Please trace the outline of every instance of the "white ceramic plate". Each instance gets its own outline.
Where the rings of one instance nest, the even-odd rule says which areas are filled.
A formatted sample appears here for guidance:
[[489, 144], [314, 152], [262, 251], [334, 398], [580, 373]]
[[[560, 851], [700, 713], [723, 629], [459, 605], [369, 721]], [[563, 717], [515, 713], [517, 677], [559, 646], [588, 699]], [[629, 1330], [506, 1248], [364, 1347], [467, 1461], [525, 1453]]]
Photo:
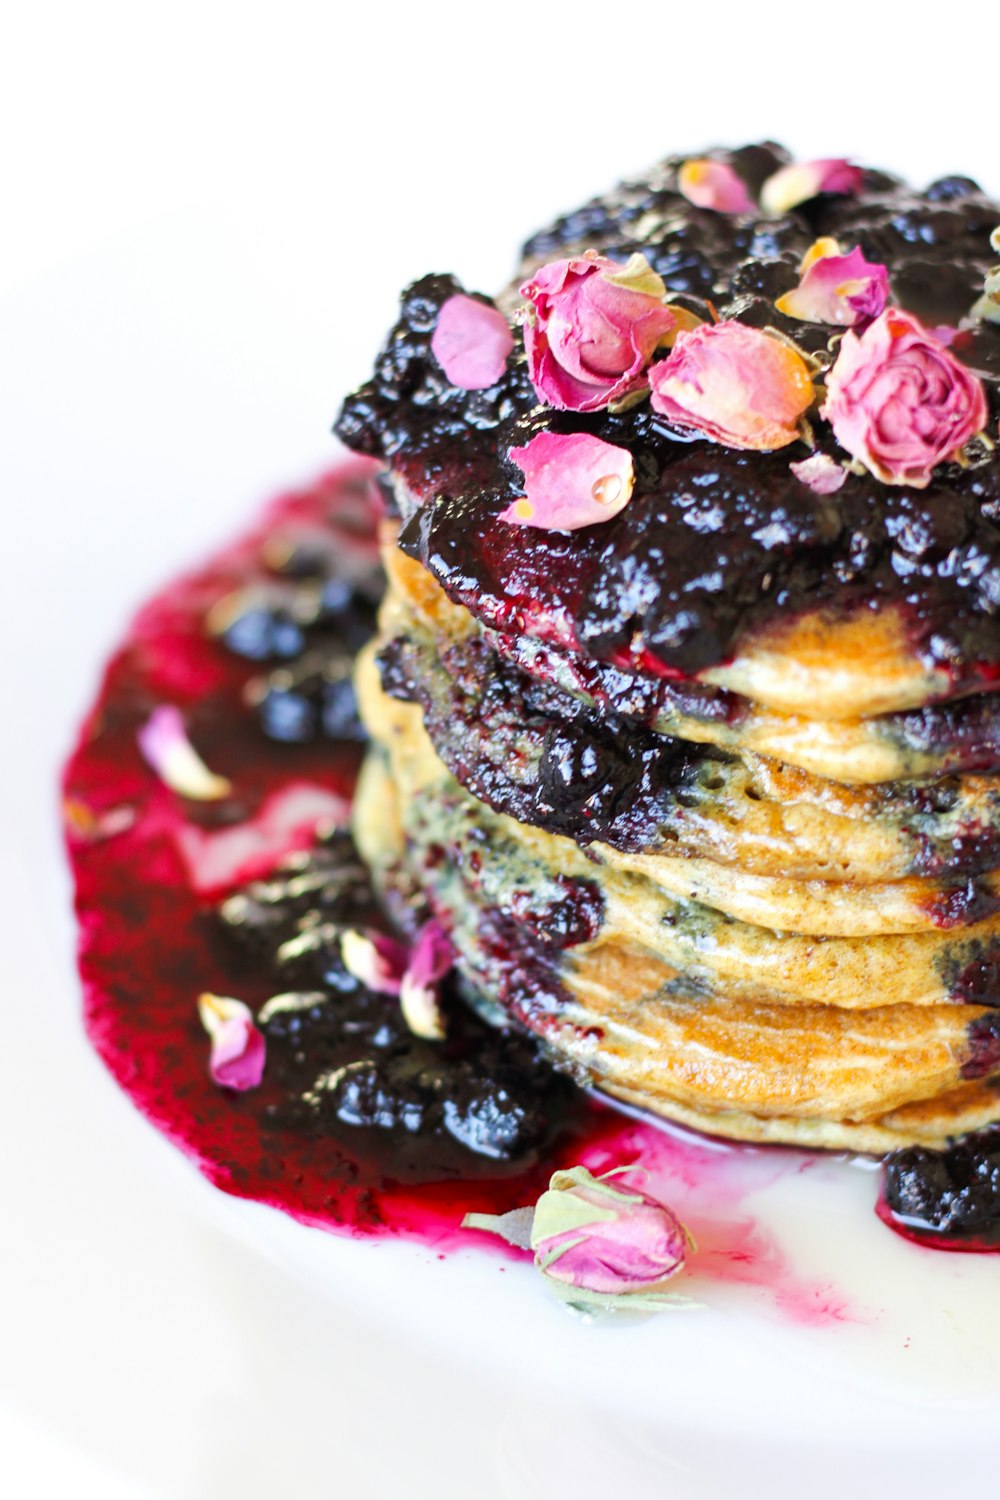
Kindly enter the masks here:
[[[899, 1241], [874, 1220], [872, 1173], [837, 1162], [750, 1157], [734, 1213], [753, 1216], [787, 1262], [799, 1295], [794, 1317], [763, 1287], [691, 1283], [702, 1309], [647, 1322], [581, 1323], [549, 1299], [528, 1268], [469, 1253], [442, 1259], [431, 1248], [337, 1240], [212, 1191], [140, 1118], [105, 1076], [80, 1034], [67, 894], [56, 825], [56, 770], [128, 611], [172, 572], [240, 528], [254, 504], [331, 461], [324, 428], [352, 373], [315, 317], [325, 283], [318, 255], [307, 256], [294, 287], [276, 277], [287, 245], [274, 242], [261, 265], [233, 257], [249, 226], [199, 244], [180, 223], [52, 274], [0, 310], [4, 414], [3, 491], [17, 512], [6, 524], [4, 817], [0, 864], [6, 980], [0, 1087], [7, 1122], [4, 1182], [2, 1424], [8, 1473], [25, 1464], [36, 1493], [143, 1497], [316, 1495], [532, 1497], [619, 1495], [698, 1500], [724, 1495], [934, 1494], [994, 1477], [1000, 1386], [1000, 1278], [995, 1258], [932, 1254]], [[360, 314], [344, 333], [353, 352], [372, 336]]]

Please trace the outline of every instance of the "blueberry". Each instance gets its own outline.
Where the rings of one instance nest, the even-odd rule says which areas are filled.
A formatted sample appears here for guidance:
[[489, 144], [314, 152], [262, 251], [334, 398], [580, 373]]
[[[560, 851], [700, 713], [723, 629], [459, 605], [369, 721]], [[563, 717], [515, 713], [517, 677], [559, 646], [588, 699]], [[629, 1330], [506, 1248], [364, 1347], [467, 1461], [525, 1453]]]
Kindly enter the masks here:
[[359, 1061], [347, 1066], [325, 1096], [337, 1117], [346, 1124], [384, 1130], [402, 1130], [413, 1135], [420, 1131], [425, 1121], [425, 1103], [418, 1091], [397, 1078], [393, 1079], [377, 1062]]
[[966, 1138], [943, 1152], [917, 1146], [896, 1152], [887, 1157], [883, 1191], [885, 1204], [891, 1213], [917, 1232], [959, 1238], [974, 1238], [990, 1241], [1000, 1239], [1000, 1130]]
[[969, 197], [982, 192], [979, 186], [972, 178], [956, 175], [949, 175], [936, 180], [927, 187], [926, 196], [932, 201], [951, 201]]
[[539, 1120], [529, 1101], [517, 1098], [501, 1085], [490, 1087], [487, 1083], [478, 1094], [445, 1097], [442, 1110], [444, 1129], [467, 1149], [479, 1155], [500, 1159], [522, 1154], [537, 1143], [542, 1132]]
[[224, 632], [223, 639], [228, 648], [237, 654], [253, 661], [262, 661], [293, 658], [304, 649], [305, 637], [299, 625], [280, 611], [261, 606], [249, 608], [235, 619]]
[[299, 692], [272, 686], [266, 690], [259, 705], [260, 720], [265, 733], [269, 738], [285, 743], [303, 743], [315, 738], [318, 730], [318, 718], [315, 704]]

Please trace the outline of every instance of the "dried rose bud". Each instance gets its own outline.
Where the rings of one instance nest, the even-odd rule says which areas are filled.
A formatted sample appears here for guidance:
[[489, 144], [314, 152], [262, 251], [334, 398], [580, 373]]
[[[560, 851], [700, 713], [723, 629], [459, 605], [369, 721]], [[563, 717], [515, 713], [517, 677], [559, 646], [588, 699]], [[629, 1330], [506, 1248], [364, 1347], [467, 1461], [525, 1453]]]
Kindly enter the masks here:
[[657, 347], [675, 327], [675, 315], [664, 303], [666, 286], [641, 254], [636, 253], [623, 265], [590, 251], [584, 255], [543, 265], [520, 289], [529, 302], [523, 326], [530, 378], [540, 400], [559, 410], [596, 411], [643, 388], [645, 368]]
[[217, 800], [228, 796], [232, 790], [231, 783], [224, 777], [216, 775], [208, 769], [190, 742], [180, 709], [172, 705], [162, 705], [154, 709], [138, 733], [138, 742], [142, 755], [164, 784], [174, 791], [192, 800]]
[[658, 1311], [684, 1304], [684, 1300], [664, 1293], [665, 1284], [682, 1270], [693, 1244], [687, 1232], [666, 1204], [621, 1180], [632, 1168], [619, 1168], [595, 1178], [583, 1165], [556, 1172], [533, 1210], [523, 1209], [501, 1216], [468, 1214], [462, 1226], [499, 1234], [509, 1242], [534, 1251], [534, 1263], [563, 1301], [582, 1307]]
[[829, 421], [839, 444], [884, 483], [927, 487], [936, 465], [952, 457], [987, 425], [988, 409], [982, 382], [910, 313], [890, 307], [860, 337], [851, 330], [844, 335], [837, 358], [827, 379], [827, 394], [820, 415]]
[[631, 497], [634, 479], [632, 455], [626, 450], [588, 434], [557, 434], [545, 431], [537, 434], [527, 444], [510, 450], [510, 456], [523, 470], [525, 496], [512, 502], [498, 519], [517, 525], [563, 530], [572, 530], [608, 520], [619, 512]]
[[258, 1086], [263, 1074], [266, 1058], [266, 1040], [256, 1025], [250, 1008], [240, 1000], [204, 992], [197, 998], [200, 1021], [211, 1039], [209, 1070], [211, 1078], [216, 1084], [243, 1092]]
[[504, 315], [494, 306], [464, 294], [456, 294], [445, 301], [439, 312], [431, 341], [431, 351], [451, 384], [463, 390], [485, 389], [495, 384], [503, 375], [507, 359], [515, 347], [513, 335]]

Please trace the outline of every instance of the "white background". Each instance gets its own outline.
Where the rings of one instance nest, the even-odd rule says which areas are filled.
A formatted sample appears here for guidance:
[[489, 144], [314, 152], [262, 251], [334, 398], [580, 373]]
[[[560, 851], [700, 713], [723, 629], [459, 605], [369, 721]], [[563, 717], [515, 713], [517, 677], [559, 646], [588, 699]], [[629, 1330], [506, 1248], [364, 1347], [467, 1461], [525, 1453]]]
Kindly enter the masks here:
[[[36, 3], [0, 9], [0, 494], [3, 513], [0, 909], [3, 975], [0, 1094], [5, 1149], [0, 1230], [0, 1471], [12, 1496], [135, 1497], [382, 1495], [591, 1496], [618, 1479], [632, 1495], [837, 1494], [847, 1471], [809, 1453], [854, 1452], [853, 1493], [884, 1493], [888, 1476], [849, 1427], [836, 1431], [839, 1396], [826, 1392], [810, 1426], [758, 1451], [730, 1408], [711, 1418], [711, 1372], [703, 1368], [706, 1438], [695, 1444], [603, 1397], [595, 1406], [549, 1377], [548, 1361], [632, 1361], [622, 1342], [581, 1343], [532, 1303], [521, 1351], [475, 1348], [476, 1306], [511, 1292], [476, 1269], [407, 1261], [323, 1240], [322, 1251], [233, 1210], [153, 1136], [110, 1085], [80, 1037], [53, 781], [105, 654], [133, 606], [171, 571], [239, 526], [257, 501], [333, 458], [328, 428], [342, 391], [365, 375], [403, 283], [426, 270], [453, 270], [471, 287], [491, 290], [508, 278], [518, 240], [544, 220], [668, 152], [774, 135], [804, 156], [845, 154], [896, 168], [923, 182], [949, 169], [970, 172], [998, 193], [994, 23], [985, 4], [892, 7], [861, 4], [458, 5], [185, 3]], [[782, 1381], [780, 1364], [755, 1347], [752, 1326], [736, 1325], [724, 1387]], [[399, 1290], [452, 1276], [462, 1324], [423, 1320]], [[909, 1494], [933, 1493], [949, 1469], [949, 1453], [927, 1453]], [[386, 1266], [390, 1311], [379, 1312], [372, 1263]], [[726, 1432], [745, 1444], [727, 1468]]]

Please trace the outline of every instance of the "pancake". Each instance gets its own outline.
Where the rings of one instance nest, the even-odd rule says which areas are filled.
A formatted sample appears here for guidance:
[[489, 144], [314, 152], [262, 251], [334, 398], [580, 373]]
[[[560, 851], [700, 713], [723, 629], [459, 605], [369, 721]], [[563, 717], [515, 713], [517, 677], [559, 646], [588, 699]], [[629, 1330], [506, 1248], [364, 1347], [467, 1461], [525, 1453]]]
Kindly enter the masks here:
[[586, 702], [620, 712], [660, 733], [743, 753], [762, 755], [840, 783], [866, 785], [896, 780], [938, 777], [956, 772], [1000, 770], [1000, 698], [994, 693], [971, 695], [909, 711], [889, 713], [866, 719], [820, 719], [772, 711], [736, 694], [689, 684], [644, 680], [632, 673], [593, 662], [526, 637], [486, 632], [496, 649], [532, 676], [556, 684]]
[[[409, 290], [372, 379], [344, 402], [337, 429], [350, 446], [389, 461], [404, 522], [402, 543], [479, 622], [654, 679], [665, 678], [729, 690], [780, 713], [837, 722], [901, 712], [995, 687], [1000, 663], [1000, 458], [987, 444], [937, 468], [926, 489], [888, 486], [872, 474], [851, 472], [836, 495], [816, 495], [788, 469], [806, 448], [749, 453], [679, 428], [643, 403], [626, 410], [560, 413], [542, 409], [518, 357], [489, 391], [462, 392], [446, 384], [429, 349], [437, 308], [460, 288], [452, 277], [428, 277]], [[819, 237], [832, 237], [885, 266], [896, 304], [933, 326], [968, 324], [952, 349], [984, 382], [994, 434], [1000, 379], [1000, 323], [967, 321], [995, 258], [989, 236], [1000, 221], [1000, 207], [966, 179], [946, 179], [920, 194], [882, 172], [867, 170], [856, 194], [823, 195], [776, 220], [697, 209], [678, 190], [679, 160], [668, 160], [645, 185], [591, 204], [528, 243], [519, 281], [548, 246], [558, 256], [592, 250], [621, 261], [639, 252], [664, 279], [671, 299], [696, 318], [732, 320], [791, 339], [813, 362], [821, 384], [838, 348], [839, 331], [786, 316], [776, 304], [798, 283], [800, 262]], [[630, 504], [608, 522], [572, 533], [491, 524], [521, 488], [509, 451], [543, 430], [589, 432], [633, 453], [637, 486]], [[843, 455], [816, 429], [818, 450], [839, 460]], [[776, 164], [783, 154], [763, 146], [752, 149]]]
[[[391, 885], [403, 869], [431, 894], [436, 911], [449, 917], [462, 971], [476, 996], [491, 996], [596, 1086], [674, 1119], [741, 1138], [877, 1150], [911, 1142], [934, 1142], [950, 1132], [957, 1119], [974, 1129], [1000, 1116], [1000, 1097], [976, 1075], [1000, 1067], [1000, 1020], [977, 1007], [940, 1005], [924, 1008], [904, 1004], [860, 1009], [808, 1005], [795, 1007], [676, 994], [665, 989], [662, 965], [652, 973], [645, 953], [606, 937], [565, 945], [565, 932], [555, 941], [539, 942], [540, 922], [526, 919], [528, 902], [500, 907], [471, 901], [457, 861], [435, 858], [412, 813], [425, 801], [373, 757], [359, 791], [354, 818], [359, 845], [380, 879]], [[561, 871], [562, 886], [528, 887], [536, 913], [552, 907], [574, 877]], [[489, 864], [504, 862], [493, 840], [481, 844]]]
[[[884, 173], [864, 169], [775, 218], [752, 207], [755, 193], [788, 157], [770, 145], [713, 155], [717, 169], [743, 185], [739, 211], [692, 205], [673, 158], [650, 176], [559, 220], [524, 247], [525, 310], [512, 287], [491, 304], [442, 274], [410, 286], [371, 378], [345, 401], [336, 429], [350, 446], [386, 463], [383, 553], [389, 583], [375, 645], [358, 660], [356, 694], [372, 744], [355, 811], [356, 834], [391, 910], [432, 912], [449, 929], [469, 1004], [531, 1033], [580, 1080], [650, 1112], [735, 1138], [875, 1151], [943, 1141], [1000, 1122], [1000, 640], [1000, 323], [978, 314], [1000, 208], [965, 178], [942, 179], [920, 194]], [[890, 359], [908, 329], [923, 365], [894, 408], [871, 442], [930, 437], [942, 389], [955, 398], [924, 468], [859, 447], [833, 413], [859, 333]], [[793, 318], [786, 300], [817, 256], [859, 253], [872, 303]], [[767, 430], [775, 452], [740, 427], [769, 380], [766, 334], [795, 349], [800, 377], [794, 417]], [[436, 336], [442, 307], [509, 349], [469, 380]], [[660, 378], [711, 346], [705, 387], [676, 374], [679, 401], [665, 401], [652, 368], [672, 348]], [[579, 465], [596, 440], [612, 447], [614, 470], [586, 490]], [[657, 326], [644, 354], [630, 280], [641, 255], [643, 311]], [[748, 402], [726, 404], [740, 373], [721, 350], [746, 349]], [[832, 485], [813, 488], [795, 464], [810, 452]], [[621, 460], [629, 491], [597, 520]], [[544, 439], [535, 476], [522, 450]], [[638, 373], [615, 383], [628, 355]]]
[[[493, 652], [478, 632], [434, 637], [430, 614], [410, 608], [398, 585], [414, 571], [389, 550], [385, 560], [393, 584], [382, 613], [381, 675], [394, 694], [419, 702], [435, 749], [461, 784], [497, 810], [584, 843], [599, 839], [624, 852], [709, 860], [727, 866], [758, 900], [757, 878], [802, 879], [842, 886], [836, 895], [849, 906], [857, 894], [871, 908], [877, 894], [850, 889], [864, 885], [895, 883], [881, 905], [906, 927], [947, 926], [984, 914], [994, 891], [991, 881], [969, 882], [1000, 861], [1000, 783], [988, 777], [953, 778], [947, 783], [851, 788], [815, 778], [761, 757], [724, 755], [684, 741], [637, 731], [617, 716], [584, 712], [578, 700], [526, 678]], [[590, 777], [573, 799], [564, 785], [553, 785], [552, 763], [580, 763], [591, 753], [603, 762], [602, 778]], [[680, 866], [668, 885], [675, 893], [694, 874]], [[933, 877], [900, 889], [902, 877]], [[833, 907], [825, 921], [850, 922]], [[789, 926], [788, 913], [768, 925]]]
[[876, 1005], [936, 1006], [976, 995], [1000, 959], [1000, 917], [994, 915], [956, 932], [933, 931], [841, 938], [774, 930], [732, 918], [698, 900], [673, 898], [644, 864], [589, 857], [571, 840], [544, 832], [488, 809], [459, 786], [435, 753], [417, 708], [391, 700], [381, 691], [370, 655], [361, 658], [358, 677], [359, 704], [371, 735], [389, 751], [407, 837], [424, 848], [439, 848], [451, 883], [471, 886], [477, 900], [502, 912], [517, 909], [519, 892], [543, 893], [561, 879], [590, 882], [600, 889], [603, 905], [601, 940], [641, 950], [647, 963], [661, 965], [664, 985], [681, 975], [698, 992], [765, 999], [776, 1004], [823, 1004], [853, 1009]]
[[398, 550], [396, 526], [386, 525], [383, 538], [383, 557], [391, 587], [382, 608], [385, 631], [416, 630], [439, 642], [463, 641], [482, 635], [491, 647], [530, 677], [559, 688], [588, 705], [665, 736], [717, 747], [745, 756], [762, 756], [846, 785], [873, 785], [890, 781], [925, 779], [970, 770], [996, 771], [1000, 766], [1000, 695], [980, 694], [906, 713], [889, 714], [866, 720], [824, 721], [774, 713], [736, 695], [701, 686], [679, 685], [660, 679], [651, 681], [522, 636], [482, 630], [468, 611], [450, 601], [428, 572]]

